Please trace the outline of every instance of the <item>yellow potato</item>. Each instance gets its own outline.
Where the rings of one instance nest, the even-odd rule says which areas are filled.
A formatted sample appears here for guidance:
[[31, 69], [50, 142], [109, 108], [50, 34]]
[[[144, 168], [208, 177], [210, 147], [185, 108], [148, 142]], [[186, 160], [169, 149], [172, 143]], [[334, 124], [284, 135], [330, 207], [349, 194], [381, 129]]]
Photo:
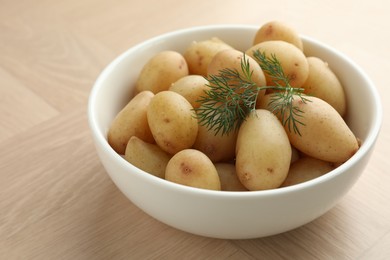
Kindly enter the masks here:
[[125, 159], [132, 164], [137, 167], [144, 171], [161, 178], [165, 178], [165, 169], [167, 164], [171, 157], [168, 153], [164, 152], [158, 145], [145, 142], [137, 137], [132, 135], [126, 147], [125, 155]]
[[260, 100], [260, 101], [256, 103], [256, 109], [266, 109], [272, 112], [271, 110], [270, 103], [272, 100], [274, 93], [266, 93]]
[[308, 57], [309, 70], [309, 74], [307, 79], [302, 87], [305, 88], [305, 93], [322, 99], [327, 102], [335, 108], [339, 113], [343, 117], [346, 113], [346, 99], [343, 87], [334, 72], [330, 69], [328, 64], [319, 58], [315, 57]]
[[163, 91], [156, 94], [151, 101], [147, 109], [147, 119], [153, 136], [156, 142], [161, 148], [163, 150], [171, 154], [175, 154], [181, 150], [192, 147], [196, 138], [198, 130], [198, 122], [192, 106], [184, 97], [177, 93], [172, 91]]
[[[244, 74], [241, 67], [241, 64], [244, 58], [244, 53], [240, 51], [233, 49], [227, 49], [229, 50], [224, 50], [217, 53], [213, 58], [208, 66], [207, 72], [208, 76], [213, 75], [218, 75], [222, 69], [229, 69], [236, 70], [244, 79]], [[265, 76], [262, 70], [257, 62], [250, 56], [246, 55], [245, 58], [246, 60], [244, 62], [248, 61], [252, 74], [251, 79], [258, 87], [265, 86], [266, 82]], [[265, 90], [261, 90], [258, 95], [257, 100], [260, 100], [263, 95], [265, 94]], [[236, 82], [229, 82], [233, 87]]]
[[145, 64], [140, 73], [136, 83], [136, 91], [141, 92], [139, 91], [149, 90], [155, 94], [161, 91], [168, 90], [172, 83], [185, 76], [189, 74], [188, 65], [182, 54], [174, 51], [162, 51], [154, 56]]
[[215, 54], [222, 50], [228, 49], [232, 49], [232, 47], [221, 40], [215, 37], [210, 39], [197, 42], [195, 41], [191, 43], [185, 51], [183, 55], [187, 62], [189, 69], [190, 74], [194, 74], [198, 75], [207, 76], [207, 69], [208, 65], [211, 61]]
[[228, 163], [216, 163], [215, 166], [219, 176], [221, 185], [221, 190], [224, 191], [249, 191], [242, 184], [238, 178], [236, 173], [236, 169], [234, 164]]
[[205, 94], [205, 91], [209, 89], [208, 82], [208, 81], [205, 77], [198, 75], [189, 75], [182, 78], [175, 82], [170, 86], [169, 90], [172, 91], [179, 93], [189, 101], [193, 108], [198, 108], [200, 105], [200, 103], [196, 101], [199, 100], [201, 96]]
[[[240, 51], [233, 49], [224, 50], [219, 52], [214, 56], [209, 65], [207, 72], [208, 76], [213, 75], [218, 75], [221, 70], [226, 69], [230, 69], [238, 71], [241, 76], [244, 75], [242, 71], [241, 64], [244, 58], [244, 53]], [[257, 62], [250, 56], [246, 55], [245, 58], [248, 62], [252, 73], [252, 79], [256, 84], [258, 86], [265, 86], [266, 82], [265, 76], [262, 70]]]
[[255, 45], [261, 42], [275, 40], [280, 40], [291, 43], [301, 50], [303, 50], [303, 43], [297, 32], [287, 24], [283, 22], [279, 21], [271, 21], [263, 25], [262, 25], [256, 33], [254, 40], [253, 45]]
[[168, 163], [165, 173], [165, 179], [176, 183], [188, 186], [199, 188], [214, 190], [221, 190], [221, 185], [217, 170], [214, 165], [211, 161], [206, 155], [199, 151], [194, 149], [186, 149], [179, 152], [172, 157]]
[[200, 125], [198, 127], [198, 132], [195, 143], [194, 142], [193, 148], [201, 151], [207, 155], [214, 163], [217, 162], [226, 161], [234, 159], [235, 153], [235, 147], [237, 135], [237, 132], [231, 132], [227, 134], [222, 135], [222, 133], [215, 134], [215, 130], [209, 130], [206, 126]]
[[[306, 80], [308, 76], [309, 72], [309, 68], [307, 60], [305, 56], [302, 51], [292, 44], [284, 41], [266, 41], [257, 44], [249, 48], [245, 53], [253, 58], [253, 51], [259, 50], [262, 54], [264, 52], [267, 58], [272, 56], [270, 55], [275, 55], [282, 67], [284, 74], [290, 78], [290, 85], [297, 88], [301, 87]], [[266, 81], [268, 86], [274, 86], [275, 84], [269, 74], [265, 72]]]
[[236, 151], [236, 168], [237, 174], [242, 184], [249, 190], [261, 190], [277, 188], [281, 185], [287, 176], [292, 155], [291, 146], [285, 131], [277, 117], [267, 110], [260, 109], [250, 114], [240, 127], [237, 140]]
[[286, 131], [292, 145], [302, 152], [312, 157], [326, 161], [337, 163], [342, 163], [349, 159], [359, 148], [358, 140], [340, 115], [331, 105], [321, 99], [314, 97], [305, 97], [311, 102], [303, 102], [299, 97], [295, 96], [292, 105], [303, 112], [300, 120], [306, 125], [299, 125], [299, 130], [301, 135], [287, 129], [288, 125], [286, 123]]
[[149, 104], [154, 95], [151, 91], [142, 91], [133, 98], [129, 102], [116, 116], [111, 125], [108, 132], [108, 142], [115, 151], [120, 154], [124, 154], [125, 152], [126, 146], [131, 136], [136, 136], [143, 140], [147, 142], [154, 142], [154, 140], [148, 124], [146, 111]]
[[331, 163], [310, 157], [302, 157], [291, 165], [287, 177], [281, 186], [282, 187], [290, 186], [308, 181], [323, 175], [331, 171], [336, 167]]

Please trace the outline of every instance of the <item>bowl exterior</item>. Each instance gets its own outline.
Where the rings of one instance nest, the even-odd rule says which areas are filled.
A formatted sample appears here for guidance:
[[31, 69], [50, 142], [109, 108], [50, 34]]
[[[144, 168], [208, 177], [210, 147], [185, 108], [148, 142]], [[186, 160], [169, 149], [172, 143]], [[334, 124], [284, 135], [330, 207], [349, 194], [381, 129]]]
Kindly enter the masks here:
[[334, 206], [348, 191], [361, 175], [369, 157], [366, 156], [347, 170], [349, 174], [339, 174], [316, 185], [307, 185], [283, 191], [268, 191], [243, 194], [222, 192], [218, 195], [213, 192], [190, 189], [173, 184], [164, 185], [158, 180], [151, 179], [138, 169], [119, 164], [116, 158], [112, 158], [112, 153], [107, 151], [103, 148], [98, 148], [99, 155], [105, 168], [116, 185], [129, 200], [149, 215], [170, 226], [187, 232], [203, 236], [225, 239], [246, 239], [263, 237], [277, 234], [291, 230], [306, 224], [322, 215]]
[[[354, 63], [332, 49], [306, 37], [304, 43], [307, 54], [314, 55], [329, 61], [330, 65], [335, 67], [336, 74], [340, 75], [348, 96], [349, 106], [348, 121], [352, 124], [351, 128], [363, 139], [362, 149], [347, 162], [330, 173], [311, 181], [290, 187], [272, 190], [252, 192], [222, 192], [197, 189], [168, 182], [146, 173], [128, 163], [109, 146], [106, 139], [107, 130], [113, 118], [130, 98], [134, 83], [141, 68], [152, 55], [163, 50], [175, 50], [181, 52], [194, 40], [198, 41], [216, 36], [240, 50], [244, 51], [251, 45], [257, 26], [226, 25], [199, 27], [175, 32], [156, 37], [128, 50], [111, 63], [98, 78], [92, 90], [89, 102], [89, 121], [98, 154], [105, 169], [114, 182], [127, 198], [149, 215], [166, 224], [181, 230], [203, 236], [228, 239], [242, 239], [263, 237], [280, 233], [299, 227], [319, 217], [335, 205], [348, 191], [360, 176], [368, 161], [379, 131], [380, 119], [380, 110], [379, 99], [368, 78]], [[361, 97], [371, 97], [372, 107], [364, 112], [363, 122], [358, 122], [362, 112], [358, 105]], [[350, 82], [354, 78], [358, 78], [357, 82]]]

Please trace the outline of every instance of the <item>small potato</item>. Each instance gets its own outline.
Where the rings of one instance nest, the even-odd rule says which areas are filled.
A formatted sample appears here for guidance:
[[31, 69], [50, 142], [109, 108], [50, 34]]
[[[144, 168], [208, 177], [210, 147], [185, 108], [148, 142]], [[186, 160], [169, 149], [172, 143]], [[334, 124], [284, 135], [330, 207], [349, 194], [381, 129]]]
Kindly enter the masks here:
[[299, 125], [300, 135], [291, 130], [288, 129], [288, 123], [285, 127], [291, 144], [303, 153], [315, 158], [326, 161], [336, 163], [343, 163], [356, 153], [359, 148], [358, 140], [340, 115], [331, 105], [319, 98], [307, 96], [308, 101], [304, 102], [299, 97], [295, 96], [292, 102], [292, 106], [302, 111], [302, 116], [299, 120], [305, 125]]
[[224, 42], [218, 38], [215, 37], [210, 39], [197, 42], [192, 42], [188, 47], [183, 54], [187, 62], [189, 69], [190, 74], [194, 74], [198, 75], [207, 76], [207, 68], [209, 64], [214, 56], [216, 54], [220, 51], [227, 49], [233, 49], [232, 47]]
[[[244, 79], [244, 74], [242, 70], [241, 64], [244, 59], [244, 53], [240, 51], [233, 49], [227, 49], [229, 50], [224, 50], [217, 53], [213, 58], [208, 66], [207, 72], [208, 76], [213, 75], [218, 75], [222, 69], [229, 69], [236, 70]], [[246, 55], [244, 62], [248, 62], [252, 73], [251, 80], [259, 87], [266, 86], [266, 81], [265, 76], [259, 64], [250, 56]], [[257, 98], [258, 102], [265, 93], [265, 89], [259, 92], [259, 93]], [[230, 84], [233, 87], [236, 82], [230, 82]]]
[[281, 186], [282, 187], [290, 186], [308, 181], [323, 175], [335, 169], [334, 164], [310, 157], [302, 157], [291, 165], [289, 172], [286, 179]]
[[181, 151], [174, 155], [168, 163], [165, 173], [165, 179], [176, 183], [188, 186], [199, 188], [214, 190], [221, 190], [221, 185], [217, 170], [214, 165], [211, 161], [206, 155], [199, 151], [194, 149], [186, 149]]
[[[213, 75], [218, 75], [220, 71], [224, 69], [228, 69], [237, 70], [242, 77], [244, 74], [242, 71], [241, 63], [243, 62], [244, 57], [244, 53], [240, 51], [233, 49], [227, 49], [229, 50], [224, 50], [217, 53], [213, 58], [208, 66], [207, 74], [208, 76]], [[252, 79], [256, 84], [258, 86], [266, 86], [266, 81], [264, 73], [258, 63], [251, 57], [247, 55], [245, 59], [249, 64], [250, 68], [252, 72]]]
[[236, 151], [236, 168], [237, 174], [241, 182], [247, 189], [252, 191], [257, 190], [263, 190], [276, 188], [280, 186], [287, 176], [292, 156], [291, 146], [286, 133], [282, 125], [276, 116], [267, 110], [260, 109], [250, 114], [240, 127], [237, 140]]
[[330, 69], [328, 64], [319, 58], [315, 57], [308, 57], [307, 59], [309, 66], [309, 74], [307, 79], [302, 87], [305, 89], [305, 93], [322, 99], [327, 102], [335, 108], [339, 113], [343, 117], [346, 113], [346, 99], [343, 87], [334, 72]]
[[[246, 54], [252, 57], [254, 51], [258, 50], [262, 53], [264, 52], [267, 58], [274, 54], [280, 63], [285, 75], [290, 78], [290, 85], [297, 88], [301, 87], [306, 80], [308, 76], [309, 72], [309, 68], [307, 60], [305, 56], [302, 51], [292, 44], [284, 41], [266, 41], [257, 44], [253, 46], [246, 51]], [[268, 86], [274, 86], [275, 84], [273, 80], [268, 73], [265, 73], [266, 80]], [[279, 83], [283, 84], [282, 82]]]
[[158, 146], [159, 145], [147, 143], [135, 136], [132, 136], [129, 141], [126, 147], [125, 155], [125, 159], [132, 164], [137, 167], [144, 171], [161, 178], [165, 178], [165, 169], [167, 164], [171, 157], [172, 156], [165, 152]]
[[154, 56], [145, 64], [140, 73], [136, 83], [136, 91], [141, 92], [139, 91], [149, 90], [155, 94], [161, 91], [168, 90], [172, 83], [185, 76], [189, 74], [188, 66], [186, 61], [183, 56], [179, 53], [174, 51], [162, 51]]
[[238, 178], [236, 173], [236, 169], [234, 164], [226, 163], [216, 163], [215, 166], [219, 176], [221, 185], [221, 190], [224, 191], [249, 191], [242, 184]]
[[254, 40], [253, 45], [255, 45], [261, 42], [275, 40], [279, 40], [291, 43], [301, 50], [303, 51], [303, 43], [297, 32], [291, 27], [287, 24], [283, 22], [279, 21], [270, 21], [260, 27], [255, 36]]
[[148, 124], [147, 117], [147, 108], [150, 102], [154, 95], [151, 91], [142, 91], [133, 98], [129, 102], [117, 115], [113, 121], [109, 129], [108, 134], [108, 142], [115, 151], [120, 154], [124, 154], [125, 152], [126, 146], [131, 136], [136, 136], [145, 141], [153, 143], [154, 141], [153, 137]]
[[195, 143], [194, 142], [193, 148], [201, 151], [207, 155], [215, 164], [215, 162], [228, 161], [234, 159], [235, 155], [235, 147], [237, 135], [237, 132], [231, 132], [227, 134], [222, 135], [220, 131], [217, 135], [214, 130], [208, 130], [207, 126], [199, 125], [198, 128], [198, 132]]
[[197, 108], [200, 106], [200, 102], [196, 102], [200, 99], [201, 96], [205, 94], [205, 91], [209, 89], [208, 82], [208, 81], [205, 77], [198, 75], [189, 75], [182, 78], [175, 82], [170, 86], [169, 90], [172, 91], [179, 93], [189, 101], [193, 108]]
[[260, 100], [260, 101], [256, 103], [256, 109], [264, 109], [268, 110], [272, 112], [271, 105], [272, 100], [274, 93], [266, 93]]
[[196, 138], [198, 130], [198, 122], [196, 118], [196, 115], [191, 105], [184, 97], [177, 93], [172, 91], [163, 91], [156, 94], [151, 101], [147, 109], [147, 120], [156, 143], [167, 153], [174, 154], [184, 149], [192, 147]]

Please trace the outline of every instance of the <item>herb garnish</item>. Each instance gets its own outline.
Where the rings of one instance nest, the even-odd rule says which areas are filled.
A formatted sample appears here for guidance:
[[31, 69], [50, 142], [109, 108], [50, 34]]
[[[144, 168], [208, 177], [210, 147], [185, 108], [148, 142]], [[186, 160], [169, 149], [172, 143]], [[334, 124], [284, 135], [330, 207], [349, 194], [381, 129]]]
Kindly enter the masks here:
[[290, 77], [284, 74], [282, 67], [275, 55], [266, 56], [264, 52], [257, 50], [253, 52], [254, 59], [258, 62], [262, 70], [270, 76], [275, 86], [257, 86], [252, 79], [253, 72], [250, 67], [248, 58], [244, 55], [241, 61], [241, 74], [238, 70], [226, 69], [220, 70], [218, 75], [211, 75], [207, 78], [210, 89], [206, 91], [204, 96], [201, 96], [197, 102], [201, 103], [200, 107], [195, 109], [200, 124], [207, 126], [209, 130], [214, 130], [217, 135], [220, 131], [223, 135], [238, 129], [242, 123], [250, 113], [256, 109], [256, 102], [260, 91], [267, 89], [275, 90], [268, 105], [271, 112], [278, 116], [284, 126], [287, 126], [289, 130], [300, 135], [298, 125], [305, 125], [300, 119], [303, 115], [303, 111], [292, 105], [294, 98], [299, 97], [304, 103], [309, 100], [303, 96], [304, 88], [295, 88], [290, 85]]

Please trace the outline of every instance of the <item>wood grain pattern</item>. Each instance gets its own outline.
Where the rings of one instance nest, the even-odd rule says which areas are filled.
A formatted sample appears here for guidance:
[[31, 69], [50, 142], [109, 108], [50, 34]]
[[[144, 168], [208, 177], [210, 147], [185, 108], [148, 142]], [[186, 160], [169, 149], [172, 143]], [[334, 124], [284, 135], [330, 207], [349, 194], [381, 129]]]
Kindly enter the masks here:
[[[246, 0], [238, 1], [207, 0], [187, 1], [170, 0], [117, 1], [100, 0], [36, 1], [1, 0], [0, 5], [0, 245], [0, 259], [360, 259], [390, 259], [390, 253], [390, 163], [388, 159], [390, 138], [388, 71], [390, 67], [389, 37], [390, 21], [390, 4], [386, 0], [333, 2], [316, 0], [296, 2], [283, 0], [271, 1]], [[355, 60], [370, 76], [377, 86], [382, 98], [384, 113], [382, 132], [369, 164], [352, 190], [330, 211], [316, 220], [298, 229], [278, 235], [260, 239], [242, 240], [219, 240], [192, 235], [169, 227], [148, 216], [125, 198], [110, 180], [97, 157], [88, 127], [86, 111], [89, 92], [98, 74], [114, 57], [133, 45], [149, 38], [169, 31], [193, 26], [213, 24], [244, 24], [259, 25], [274, 18], [286, 21], [303, 34], [312, 36], [335, 47]]]

